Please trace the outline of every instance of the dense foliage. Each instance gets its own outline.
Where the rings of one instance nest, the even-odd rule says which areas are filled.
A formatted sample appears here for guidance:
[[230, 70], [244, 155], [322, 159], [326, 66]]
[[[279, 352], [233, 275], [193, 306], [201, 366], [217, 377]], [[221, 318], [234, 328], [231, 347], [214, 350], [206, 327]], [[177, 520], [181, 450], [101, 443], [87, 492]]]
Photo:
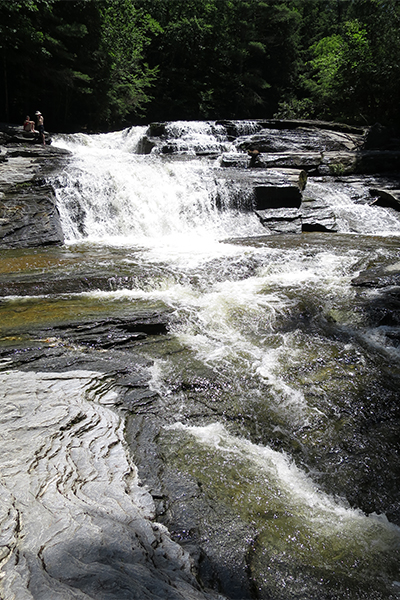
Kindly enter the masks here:
[[0, 0], [0, 64], [2, 84], [0, 90], [0, 120], [18, 122], [39, 108], [45, 115], [47, 129], [60, 130], [113, 128], [142, 120], [269, 117], [296, 118], [323, 118], [366, 123], [380, 122], [399, 124], [398, 108], [400, 97], [400, 4], [397, 0], [11, 0]]

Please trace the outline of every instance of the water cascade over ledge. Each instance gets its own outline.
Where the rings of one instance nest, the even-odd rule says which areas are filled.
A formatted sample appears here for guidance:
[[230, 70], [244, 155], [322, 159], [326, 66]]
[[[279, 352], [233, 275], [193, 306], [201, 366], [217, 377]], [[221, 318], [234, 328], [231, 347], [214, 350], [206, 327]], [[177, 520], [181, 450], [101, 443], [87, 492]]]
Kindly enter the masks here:
[[4, 600], [92, 598], [110, 600], [126, 598], [324, 600], [391, 600], [400, 597], [399, 423], [400, 332], [399, 327], [400, 220], [398, 211], [371, 203], [371, 189], [397, 187], [396, 175], [334, 173], [323, 165], [310, 167], [301, 200], [305, 211], [311, 202], [322, 206], [334, 228], [307, 230], [311, 219], [299, 208], [300, 233], [273, 234], [254, 209], [254, 189], [279, 155], [292, 156], [296, 150], [328, 152], [350, 141], [343, 135], [270, 131], [257, 168], [252, 168], [247, 150], [261, 132], [257, 121], [230, 123], [174, 123], [133, 128], [109, 134], [58, 136], [53, 144], [72, 153], [68, 164], [51, 176], [65, 240], [64, 246], [3, 251], [0, 314], [2, 457], [0, 461], [1, 596]]

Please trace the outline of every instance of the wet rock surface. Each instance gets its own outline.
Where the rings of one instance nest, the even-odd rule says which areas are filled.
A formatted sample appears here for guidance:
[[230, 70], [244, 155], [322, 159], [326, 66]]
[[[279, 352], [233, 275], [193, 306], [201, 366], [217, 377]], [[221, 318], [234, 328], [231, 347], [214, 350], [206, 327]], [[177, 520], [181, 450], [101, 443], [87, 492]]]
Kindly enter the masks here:
[[[318, 200], [313, 205], [310, 197], [305, 195], [307, 175], [315, 177], [334, 176], [349, 176], [360, 174], [397, 173], [400, 162], [400, 149], [399, 142], [391, 131], [378, 125], [371, 127], [352, 127], [344, 124], [315, 121], [277, 120], [266, 120], [209, 122], [210, 133], [214, 136], [213, 144], [191, 144], [185, 141], [185, 125], [173, 123], [152, 123], [142, 141], [141, 152], [172, 156], [185, 155], [217, 157], [222, 170], [226, 170], [226, 180], [232, 182], [232, 191], [229, 207], [255, 211], [269, 234], [296, 233], [315, 231], [333, 232], [337, 230], [333, 213]], [[397, 192], [388, 195], [384, 189], [375, 194], [377, 204], [381, 206], [391, 206], [398, 210]], [[305, 185], [283, 180], [283, 173], [290, 171], [306, 174], [301, 176]], [[305, 197], [307, 201], [300, 212], [300, 222], [293, 211], [286, 211], [276, 209], [299, 208]], [[281, 171], [280, 183], [272, 182]], [[226, 147], [226, 138], [232, 145], [231, 149]], [[217, 206], [227, 205], [222, 202], [217, 198]], [[257, 172], [257, 176], [251, 177], [248, 172]]]
[[303, 232], [320, 231], [333, 232], [337, 231], [336, 217], [332, 209], [322, 200], [316, 200], [305, 198], [303, 198], [301, 206], [301, 228]]
[[132, 414], [128, 417], [127, 428], [127, 438], [138, 462], [139, 474], [146, 483], [155, 501], [157, 520], [167, 526], [172, 538], [188, 551], [196, 563], [199, 576], [204, 585], [213, 589], [217, 589], [229, 598], [239, 600], [252, 599], [254, 593], [248, 562], [248, 552], [255, 540], [257, 533], [255, 528], [243, 522], [235, 511], [210, 496], [199, 481], [168, 464], [164, 445], [159, 443], [164, 429], [168, 424], [170, 418], [160, 398], [157, 396], [150, 399], [138, 401], [131, 405]]
[[[184, 123], [152, 123], [139, 145], [139, 152], [146, 154], [153, 152], [170, 157], [179, 156], [203, 156], [219, 161], [220, 168], [215, 177], [231, 186], [228, 199], [217, 194], [216, 205], [223, 209], [255, 210], [269, 234], [309, 231], [336, 231], [334, 216], [318, 202], [312, 205], [310, 195], [305, 196], [307, 176], [350, 176], [357, 173], [397, 173], [400, 162], [399, 145], [392, 132], [378, 125], [366, 129], [316, 121], [282, 121], [268, 120], [208, 122], [212, 139], [201, 139], [196, 143], [187, 137]], [[21, 139], [21, 127], [0, 125], [0, 248], [31, 247], [64, 243], [53, 189], [45, 181], [51, 173], [56, 173], [68, 158], [68, 152], [49, 145], [44, 147]], [[381, 206], [389, 206], [399, 211], [399, 191], [384, 188], [371, 190], [372, 201]], [[289, 210], [285, 224], [284, 212], [275, 209], [299, 208], [305, 197], [307, 201], [300, 212], [301, 228], [296, 217]]]
[[[29, 590], [33, 598], [41, 599], [43, 587], [63, 598], [63, 586], [65, 582], [65, 598], [70, 598], [70, 586], [79, 590], [83, 598], [95, 596], [105, 600], [125, 597], [221, 600], [225, 597], [239, 600], [254, 598], [248, 571], [247, 554], [257, 533], [235, 513], [212, 499], [195, 479], [170, 467], [164, 457], [165, 447], [159, 440], [172, 415], [160, 395], [151, 390], [146, 347], [156, 344], [158, 335], [165, 335], [166, 319], [140, 315], [124, 323], [113, 318], [101, 323], [84, 323], [31, 332], [25, 343], [10, 339], [0, 349], [2, 409], [7, 413], [10, 440], [13, 432], [13, 415], [8, 409], [10, 401], [19, 413], [18, 427], [24, 428], [19, 403], [25, 406], [27, 420], [24, 462], [31, 474], [19, 469], [14, 477], [7, 471], [15, 462], [15, 449], [3, 439], [2, 473], [8, 483], [1, 488], [2, 506], [0, 521], [3, 527], [7, 519], [10, 541], [6, 539], [4, 597], [24, 591], [23, 579], [29, 574], [32, 581]], [[34, 528], [18, 530], [18, 519], [40, 522], [47, 531], [40, 534]], [[13, 582], [10, 576], [16, 568], [16, 556], [23, 557], [20, 582]], [[23, 485], [36, 499], [26, 512], [21, 490]], [[142, 330], [149, 328], [148, 335], [124, 334], [133, 324]], [[32, 427], [38, 441], [29, 438]], [[45, 483], [54, 476], [54, 486]], [[64, 442], [67, 435], [71, 446]], [[136, 466], [130, 466], [131, 456]]]
[[55, 200], [54, 192], [51, 186], [33, 183], [26, 185], [22, 184], [11, 186], [3, 193], [0, 199], [0, 248], [13, 248], [36, 247], [44, 245], [63, 244], [64, 237]]
[[[234, 583], [222, 587], [236, 589], [238, 576], [229, 561], [231, 538], [219, 541], [212, 527], [217, 524], [212, 506], [208, 508], [214, 518], [209, 527], [208, 557], [202, 553], [198, 538], [186, 549], [179, 527], [202, 525], [201, 513], [194, 510], [192, 517], [180, 522], [176, 513], [191, 496], [189, 489], [196, 482], [184, 481], [177, 487], [176, 473], [163, 473], [154, 486], [149, 485], [157, 469], [157, 458], [149, 456], [155, 443], [149, 432], [157, 433], [167, 421], [158, 394], [151, 390], [149, 367], [153, 362], [146, 357], [146, 345], [157, 344], [158, 337], [166, 334], [167, 317], [146, 311], [124, 319], [107, 318], [102, 322], [88, 322], [25, 332], [25, 341], [10, 331], [0, 347], [1, 418], [8, 435], [2, 435], [0, 524], [3, 534], [3, 576], [2, 597], [24, 597], [26, 591], [39, 600], [45, 597], [71, 598], [72, 589], [83, 599], [95, 597], [106, 600], [126, 598], [170, 598], [174, 600], [222, 600], [224, 596], [210, 590], [220, 589], [222, 580], [233, 578]], [[232, 524], [231, 514], [218, 521], [219, 535]], [[243, 568], [245, 549], [235, 549], [238, 567]], [[15, 427], [24, 432], [16, 447], [13, 441]], [[26, 493], [32, 497], [28, 505], [24, 500]], [[205, 507], [201, 499], [197, 511]], [[162, 519], [166, 509], [170, 517]], [[176, 527], [171, 535], [167, 527]], [[248, 597], [241, 592], [236, 598]], [[158, 508], [163, 497], [163, 509]]]
[[400, 190], [385, 189], [381, 189], [371, 188], [370, 191], [371, 196], [375, 198], [372, 204], [375, 204], [379, 206], [388, 207], [394, 208], [396, 211], [400, 211]]
[[[136, 471], [126, 450], [121, 417], [113, 410], [115, 392], [111, 389], [104, 374], [86, 370], [71, 370], [67, 372], [24, 372], [12, 370], [0, 373], [0, 389], [2, 421], [1, 500], [0, 520], [2, 527], [2, 598], [97, 598], [102, 600], [127, 598], [215, 600], [220, 596], [202, 591], [195, 578], [189, 554], [171, 540], [166, 528], [158, 523], [153, 523], [154, 505], [150, 494], [140, 486]], [[14, 440], [18, 429], [18, 443]]]
[[[271, 596], [270, 590], [259, 592], [252, 578], [252, 559], [257, 543], [258, 527], [242, 518], [228, 502], [220, 502], [199, 478], [180, 467], [175, 458], [175, 447], [169, 444], [168, 427], [178, 419], [204, 424], [216, 416], [231, 422], [247, 420], [250, 433], [261, 444], [273, 444], [277, 450], [295, 448], [284, 432], [269, 432], [268, 422], [262, 435], [251, 425], [252, 416], [230, 408], [230, 385], [211, 371], [194, 375], [183, 355], [179, 377], [172, 377], [174, 393], [163, 397], [153, 390], [149, 369], [154, 357], [184, 354], [168, 333], [172, 316], [168, 310], [140, 311], [133, 304], [129, 316], [71, 318], [67, 313], [58, 325], [9, 330], [1, 343], [0, 394], [5, 435], [2, 468], [7, 477], [1, 483], [2, 506], [0, 516], [4, 538], [4, 597], [63, 598], [95, 598], [110, 600], [156, 598], [216, 600], [220, 595], [237, 600]], [[395, 492], [396, 478], [387, 494], [382, 488], [380, 459], [391, 452], [397, 430], [398, 414], [395, 380], [383, 403], [378, 390], [353, 401], [351, 420], [343, 405], [344, 441], [351, 459], [337, 469], [329, 454], [336, 449], [308, 446], [309, 462], [320, 484], [337, 482], [338, 494], [347, 492], [351, 503], [369, 512], [384, 510], [394, 522], [400, 523], [400, 515]], [[51, 295], [55, 298], [84, 291], [133, 288], [135, 281], [125, 281], [123, 273], [71, 273], [60, 278], [38, 273], [9, 277], [6, 273], [0, 277], [0, 295]], [[373, 326], [383, 327], [396, 347], [399, 321], [398, 268], [394, 265], [383, 268], [370, 268], [352, 281], [357, 289], [377, 292], [373, 300], [366, 296], [358, 307]], [[324, 204], [307, 198], [307, 186], [299, 207], [257, 209], [271, 233], [299, 233], [306, 230], [336, 231], [334, 216]], [[355, 335], [335, 324], [334, 310], [330, 319], [311, 303], [298, 308], [299, 313], [282, 319], [281, 328], [321, 332], [329, 339], [341, 338], [351, 346]], [[226, 174], [240, 189], [277, 184], [271, 173], [263, 173], [263, 168], [248, 169], [249, 156], [245, 154], [246, 170], [236, 175]], [[372, 471], [365, 467], [366, 445], [372, 430], [383, 443]], [[30, 183], [33, 156], [14, 156], [7, 160], [22, 160]], [[308, 386], [324, 408], [323, 381]], [[25, 432], [19, 448], [15, 448], [16, 427]], [[343, 386], [350, 379], [344, 371], [336, 377]], [[185, 393], [190, 401], [182, 410], [180, 392]], [[283, 236], [281, 244], [292, 244], [291, 236]], [[356, 470], [357, 485], [348, 486]], [[243, 277], [248, 277], [255, 265], [249, 265]], [[282, 566], [283, 575], [291, 569], [289, 563]], [[248, 210], [254, 210], [252, 193]], [[27, 311], [28, 303], [15, 309]], [[265, 514], [266, 521], [278, 518]], [[237, 124], [237, 134], [245, 132]], [[384, 369], [378, 376], [385, 379]]]
[[64, 239], [53, 189], [46, 181], [50, 174], [61, 168], [70, 153], [50, 146], [30, 145], [26, 142], [15, 140], [15, 136], [0, 130], [1, 155], [0, 170], [0, 248], [20, 248], [62, 244]]

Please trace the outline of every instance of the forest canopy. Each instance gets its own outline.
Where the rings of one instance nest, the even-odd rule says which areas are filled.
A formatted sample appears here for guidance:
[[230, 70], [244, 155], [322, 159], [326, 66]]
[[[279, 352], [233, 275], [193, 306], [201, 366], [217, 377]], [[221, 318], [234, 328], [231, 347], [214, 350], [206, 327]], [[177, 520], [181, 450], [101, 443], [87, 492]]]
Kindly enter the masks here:
[[0, 0], [0, 66], [1, 72], [0, 121], [18, 123], [39, 108], [46, 117], [46, 126], [50, 131], [105, 130], [153, 120], [184, 119], [271, 118], [318, 118], [365, 124], [381, 123], [399, 126], [400, 76], [400, 2], [395, 0], [14, 0]]

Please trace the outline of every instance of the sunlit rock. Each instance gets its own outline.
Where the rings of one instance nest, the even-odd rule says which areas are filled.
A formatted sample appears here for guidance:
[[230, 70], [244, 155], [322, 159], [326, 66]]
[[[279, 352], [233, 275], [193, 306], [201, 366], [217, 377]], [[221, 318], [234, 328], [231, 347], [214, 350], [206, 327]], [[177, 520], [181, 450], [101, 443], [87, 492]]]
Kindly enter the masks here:
[[302, 227], [302, 231], [321, 231], [334, 232], [338, 229], [335, 215], [332, 209], [322, 200], [315, 200], [307, 198], [303, 198], [301, 207]]
[[2, 426], [2, 450], [0, 458], [0, 536], [2, 551], [0, 594], [3, 599], [47, 599], [95, 598], [99, 600], [144, 599], [198, 600], [215, 597], [201, 591], [192, 573], [192, 564], [188, 554], [170, 539], [167, 528], [151, 520], [154, 516], [154, 504], [151, 496], [141, 485], [124, 439], [124, 422], [112, 409], [116, 394], [98, 372], [74, 371], [66, 373], [41, 373], [9, 371], [0, 374], [0, 410]]
[[0, 248], [19, 248], [58, 244], [63, 243], [64, 238], [54, 194], [53, 189], [47, 185], [42, 186], [17, 184], [4, 193], [0, 201]]
[[256, 210], [255, 212], [263, 225], [271, 234], [285, 234], [289, 233], [298, 234], [302, 233], [302, 225], [301, 214], [298, 208], [289, 208], [271, 208], [267, 210]]

